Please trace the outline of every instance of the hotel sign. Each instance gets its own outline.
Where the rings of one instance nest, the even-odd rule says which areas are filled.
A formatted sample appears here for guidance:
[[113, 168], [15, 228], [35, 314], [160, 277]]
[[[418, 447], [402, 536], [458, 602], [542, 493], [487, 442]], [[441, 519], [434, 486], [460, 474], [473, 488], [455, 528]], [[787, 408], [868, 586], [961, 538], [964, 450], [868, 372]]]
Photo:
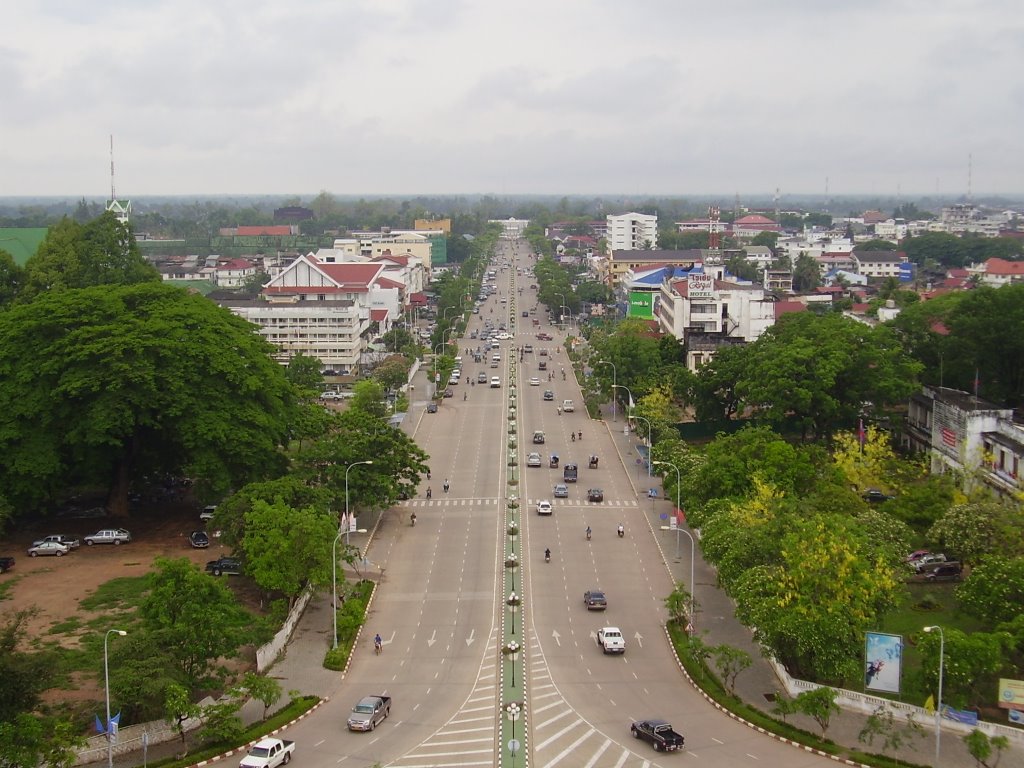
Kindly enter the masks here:
[[702, 274], [691, 274], [688, 278], [688, 295], [691, 300], [696, 299], [716, 299], [714, 288], [714, 279], [712, 275]]

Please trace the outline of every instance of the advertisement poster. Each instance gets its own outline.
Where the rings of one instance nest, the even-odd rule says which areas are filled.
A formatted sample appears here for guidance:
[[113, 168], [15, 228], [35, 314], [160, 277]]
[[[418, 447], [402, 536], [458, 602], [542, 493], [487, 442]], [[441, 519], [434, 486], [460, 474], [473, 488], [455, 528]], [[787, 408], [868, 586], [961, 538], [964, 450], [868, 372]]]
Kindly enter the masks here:
[[902, 656], [902, 637], [898, 635], [868, 632], [866, 636], [865, 665], [865, 689], [872, 691], [899, 693], [900, 687]]
[[998, 707], [1014, 710], [1024, 710], [1024, 681], [1012, 679], [999, 679], [999, 694]]

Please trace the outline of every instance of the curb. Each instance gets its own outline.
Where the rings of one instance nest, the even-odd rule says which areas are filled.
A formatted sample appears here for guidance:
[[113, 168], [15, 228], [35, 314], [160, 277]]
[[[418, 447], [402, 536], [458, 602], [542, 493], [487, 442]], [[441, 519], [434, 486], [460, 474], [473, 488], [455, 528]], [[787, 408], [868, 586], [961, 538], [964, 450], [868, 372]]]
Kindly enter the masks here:
[[189, 763], [189, 768], [200, 768], [209, 764], [214, 763], [231, 756], [247, 752], [250, 747], [263, 739], [280, 733], [289, 727], [297, 723], [316, 712], [322, 705], [329, 701], [329, 697], [324, 697], [316, 704], [304, 713], [286, 724], [262, 736], [236, 748], [208, 759], [194, 763]]
[[721, 704], [708, 694], [691, 676], [681, 661], [672, 642], [667, 626], [663, 626], [666, 639], [679, 668], [686, 679], [695, 690], [710, 704], [716, 709], [731, 719], [746, 726], [751, 729], [774, 740], [791, 746], [808, 753], [827, 758], [837, 763], [858, 768], [872, 768], [869, 765], [831, 754], [786, 737], [782, 736], [744, 719]]

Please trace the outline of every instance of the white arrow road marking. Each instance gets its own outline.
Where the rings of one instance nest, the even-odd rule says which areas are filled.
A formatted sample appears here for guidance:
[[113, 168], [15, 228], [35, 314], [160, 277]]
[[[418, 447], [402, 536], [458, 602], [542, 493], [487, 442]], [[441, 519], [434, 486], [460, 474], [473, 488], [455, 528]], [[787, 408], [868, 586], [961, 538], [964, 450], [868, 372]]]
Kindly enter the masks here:
[[552, 635], [553, 639], [560, 648], [560, 635], [557, 630], [553, 630]]
[[641, 648], [643, 647], [642, 644], [642, 635], [637, 631], [634, 636], [636, 641]]
[[436, 629], [434, 629], [431, 636], [428, 640], [427, 643], [428, 643], [428, 647], [432, 647], [432, 646], [436, 641]]
[[469, 646], [474, 642], [475, 629], [471, 629], [471, 632], [469, 637], [465, 641], [468, 647]]

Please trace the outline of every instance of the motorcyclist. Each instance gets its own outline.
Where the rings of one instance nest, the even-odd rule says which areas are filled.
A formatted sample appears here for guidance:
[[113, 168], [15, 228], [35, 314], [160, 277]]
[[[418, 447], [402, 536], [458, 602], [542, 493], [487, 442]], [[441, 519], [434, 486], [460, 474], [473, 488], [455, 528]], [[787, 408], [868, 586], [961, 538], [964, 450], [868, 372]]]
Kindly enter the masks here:
[[448, 479], [445, 479], [443, 486], [444, 492], [448, 493], [450, 486]]
[[546, 548], [545, 551], [545, 559], [546, 561], [550, 561], [551, 556], [551, 552], [550, 548]]
[[378, 632], [375, 636], [374, 641], [375, 650], [378, 655], [381, 651], [383, 642], [381, 637]]
[[574, 442], [576, 441], [576, 434], [575, 432], [571, 432], [571, 441]]
[[415, 512], [412, 512], [410, 517], [411, 525], [415, 527], [417, 516]]
[[624, 537], [624, 528], [623, 524], [619, 523], [617, 530], [617, 533], [620, 538]]
[[432, 489], [428, 486], [427, 490], [426, 491], [426, 498], [431, 500], [432, 496]]
[[592, 531], [590, 526], [589, 525], [586, 529], [586, 536], [587, 540], [590, 540], [592, 536]]

